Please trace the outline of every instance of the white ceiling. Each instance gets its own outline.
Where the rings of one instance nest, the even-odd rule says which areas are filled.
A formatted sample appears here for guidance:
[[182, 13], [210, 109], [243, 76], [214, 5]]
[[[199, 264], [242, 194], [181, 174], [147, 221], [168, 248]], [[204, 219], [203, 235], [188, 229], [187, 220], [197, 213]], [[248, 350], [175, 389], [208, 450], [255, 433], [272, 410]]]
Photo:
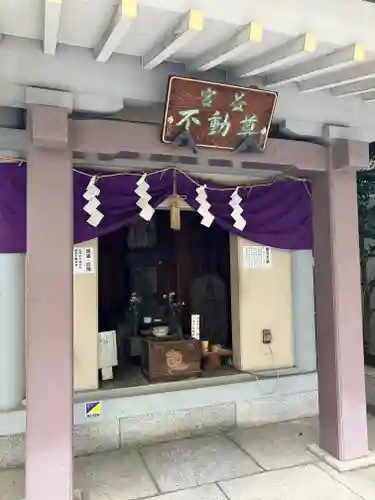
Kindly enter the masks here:
[[[344, 48], [354, 43], [363, 44], [367, 48], [366, 61], [375, 59], [375, 38], [372, 33], [375, 22], [375, 6], [358, 0], [285, 0], [281, 1], [269, 0], [233, 0], [229, 2], [208, 0], [139, 0], [137, 17], [124, 32], [112, 53], [134, 56], [143, 56], [159, 42], [163, 41], [166, 32], [174, 27], [189, 9], [200, 9], [204, 15], [204, 29], [163, 60], [185, 63], [189, 62], [221, 44], [225, 44], [234, 34], [251, 21], [255, 21], [263, 27], [263, 37], [261, 43], [250, 43], [241, 54], [235, 54], [219, 66], [230, 72], [241, 63], [260, 55], [266, 55], [268, 51], [306, 33], [314, 34], [318, 41], [316, 51], [301, 53], [297, 60], [285, 58], [281, 69], [292, 67], [297, 63], [321, 57], [339, 48]], [[62, 44], [95, 50], [122, 0], [0, 0], [0, 34], [40, 40], [44, 39], [45, 12], [49, 9], [55, 9], [57, 4], [61, 3], [56, 28], [56, 45]], [[266, 75], [276, 70], [272, 68], [260, 73]]]
[[[192, 8], [202, 9], [208, 18], [239, 26], [251, 20], [255, 20], [268, 27], [271, 31], [280, 32], [292, 36], [298, 31], [302, 32], [314, 28], [314, 32], [320, 39], [335, 40], [340, 44], [353, 42], [352, 36], [353, 32], [361, 33], [361, 43], [374, 46], [372, 18], [375, 6], [361, 0], [317, 0], [313, 2], [306, 0], [255, 0], [231, 0], [231, 2], [214, 2], [210, 0], [139, 0], [139, 15], [146, 23], [142, 25], [147, 28], [147, 18], [151, 27], [159, 25], [160, 33], [174, 18]], [[79, 40], [78, 45], [88, 46], [89, 33], [105, 25], [118, 3], [116, 0], [63, 0], [61, 27], [62, 40], [72, 43], [73, 38]], [[43, 38], [43, 26], [44, 0], [0, 0], [0, 26], [3, 33], [32, 38]]]
[[[286, 84], [286, 92], [309, 96], [319, 91], [321, 82], [325, 87], [324, 91], [340, 108], [344, 101], [351, 101], [353, 95], [370, 109], [375, 99], [375, 5], [361, 0], [191, 0], [139, 0], [135, 19], [125, 19], [110, 48], [105, 62], [95, 62], [94, 54], [101, 40], [107, 41], [114, 33], [111, 29], [111, 20], [121, 4], [120, 0], [0, 0], [0, 34], [4, 35], [0, 45], [0, 85], [19, 85], [7, 89], [15, 103], [23, 99], [20, 88], [28, 85], [53, 87], [77, 93], [82, 85], [82, 92], [115, 93], [118, 98], [126, 99], [125, 85], [138, 81], [139, 89], [134, 90], [135, 98], [151, 79], [158, 83], [157, 95], [164, 96], [164, 73], [171, 73], [171, 63], [187, 64], [187, 68], [183, 73], [206, 79], [208, 74], [200, 68], [197, 72], [189, 67], [215, 50], [225, 53], [229, 48], [231, 38], [252, 23], [262, 27], [262, 41], [242, 41], [242, 50], [213, 65], [212, 69], [226, 72], [228, 81], [246, 86], [253, 83], [284, 92], [284, 86], [280, 86], [280, 78], [292, 77], [292, 84]], [[166, 35], [186, 17], [190, 9], [200, 10], [204, 18], [204, 28], [193, 33], [187, 27], [183, 28], [185, 38], [174, 45], [174, 38]], [[295, 43], [307, 34], [316, 38], [316, 50], [311, 51], [295, 48]], [[151, 69], [142, 69], [142, 62], [155, 49], [158, 56]], [[238, 70], [249, 62], [255, 69], [256, 78], [241, 75]], [[81, 61], [90, 77], [70, 71], [72, 67], [80, 67]], [[354, 46], [358, 54], [363, 48], [364, 56], [353, 60]], [[47, 36], [52, 47], [52, 53], [44, 49]], [[127, 4], [136, 0], [121, 0]]]
[[[162, 37], [164, 32], [173, 26], [182, 14], [193, 8], [200, 8], [195, 5], [200, 3], [205, 16], [205, 26], [203, 31], [187, 48], [181, 51], [181, 56], [193, 57], [213, 47], [219, 42], [229, 39], [240, 27], [251, 21], [260, 21], [269, 10], [266, 4], [275, 3], [274, 1], [231, 0], [230, 4], [223, 2], [221, 6], [211, 0], [200, 1], [176, 0], [139, 0], [138, 16], [135, 24], [126, 35], [116, 52], [131, 55], [143, 55], [156, 41]], [[118, 5], [119, 0], [61, 0], [62, 4], [58, 42], [79, 47], [94, 48], [99, 41]], [[7, 35], [44, 40], [44, 16], [46, 0], [0, 0], [0, 32]], [[333, 0], [309, 2], [302, 2], [309, 4], [309, 8], [303, 7], [305, 22], [300, 22], [297, 15], [301, 13], [301, 3], [293, 0], [297, 7], [292, 25], [290, 20], [282, 18], [282, 22], [278, 22], [277, 30], [267, 30], [268, 22], [261, 23], [266, 31], [262, 44], [253, 47], [249, 53], [250, 57], [302, 33], [311, 31], [311, 23], [308, 18], [310, 9], [316, 14], [319, 2], [325, 6]], [[333, 47], [356, 42], [362, 43], [366, 40], [352, 39], [346, 25], [346, 31], [331, 24], [329, 36], [320, 41], [328, 47]], [[343, 4], [347, 3], [354, 4], [361, 0], [339, 0]], [[370, 39], [375, 53], [375, 43], [372, 32]], [[359, 37], [364, 39], [366, 34], [358, 30]], [[323, 26], [327, 22], [322, 15], [320, 22]], [[319, 30], [314, 29], [314, 34], [318, 31], [325, 32], [320, 25]], [[258, 4], [264, 4], [264, 8], [260, 9]], [[212, 10], [213, 4], [218, 7]], [[278, 12], [276, 5], [273, 10]], [[234, 9], [237, 15], [233, 15]], [[239, 15], [242, 9], [243, 14]]]

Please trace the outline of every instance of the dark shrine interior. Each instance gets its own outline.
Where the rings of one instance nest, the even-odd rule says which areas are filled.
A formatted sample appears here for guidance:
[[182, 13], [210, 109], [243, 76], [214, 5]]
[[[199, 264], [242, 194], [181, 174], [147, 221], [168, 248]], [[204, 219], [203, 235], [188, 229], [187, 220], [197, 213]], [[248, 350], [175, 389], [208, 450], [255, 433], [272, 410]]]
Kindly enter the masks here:
[[[169, 210], [157, 210], [150, 223], [139, 219], [131, 226], [126, 226], [117, 231], [99, 238], [99, 331], [116, 330], [119, 362], [119, 368], [125, 364], [137, 362], [137, 349], [132, 353], [133, 346], [129, 349], [127, 340], [134, 340], [139, 337], [145, 322], [164, 321], [163, 303], [169, 294], [175, 293], [175, 302], [181, 305], [179, 317], [179, 328], [182, 334], [191, 334], [191, 314], [199, 313], [201, 325], [200, 339], [224, 346], [228, 349], [232, 349], [231, 323], [229, 234], [214, 223], [211, 227], [207, 228], [200, 224], [200, 215], [192, 211], [181, 211], [181, 226], [179, 230], [172, 230]], [[137, 308], [139, 319], [136, 325], [129, 320], [132, 294], [136, 294], [140, 301]]]

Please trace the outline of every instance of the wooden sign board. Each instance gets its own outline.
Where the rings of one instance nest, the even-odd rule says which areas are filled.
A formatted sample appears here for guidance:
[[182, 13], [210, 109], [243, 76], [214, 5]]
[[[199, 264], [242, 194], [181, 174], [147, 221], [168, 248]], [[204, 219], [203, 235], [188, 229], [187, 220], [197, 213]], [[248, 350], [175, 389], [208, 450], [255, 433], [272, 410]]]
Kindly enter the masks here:
[[162, 134], [162, 142], [171, 144], [181, 132], [188, 132], [197, 146], [235, 150], [246, 138], [250, 138], [256, 142], [260, 149], [264, 151], [277, 100], [277, 93], [263, 90], [178, 77], [171, 77], [169, 81]]

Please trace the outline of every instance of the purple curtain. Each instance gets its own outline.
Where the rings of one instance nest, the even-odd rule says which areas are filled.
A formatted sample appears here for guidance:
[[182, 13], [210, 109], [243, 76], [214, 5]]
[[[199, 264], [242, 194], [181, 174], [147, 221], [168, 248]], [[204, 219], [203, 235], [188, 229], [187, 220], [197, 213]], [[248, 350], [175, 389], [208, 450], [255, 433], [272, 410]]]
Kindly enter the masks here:
[[[195, 200], [197, 184], [206, 184], [208, 197], [215, 220], [223, 229], [252, 241], [282, 249], [312, 249], [311, 203], [308, 184], [300, 181], [286, 180], [267, 186], [260, 186], [249, 188], [242, 188], [238, 191], [242, 198], [243, 217], [248, 222], [243, 232], [234, 229], [229, 202], [233, 190], [220, 190], [226, 186], [196, 178], [177, 172], [176, 177], [177, 191], [193, 209], [198, 208]], [[134, 193], [139, 175], [121, 175], [99, 178], [97, 184], [101, 191], [99, 197], [101, 203], [100, 210], [105, 216], [98, 228], [91, 227], [87, 222], [88, 215], [82, 210], [86, 202], [82, 196], [91, 177], [74, 172], [74, 239], [76, 243], [103, 235], [132, 222], [139, 215], [139, 209], [136, 205], [137, 197]], [[27, 167], [15, 164], [0, 164], [0, 253], [21, 253], [26, 251], [26, 181]], [[173, 193], [173, 169], [161, 173], [155, 172], [147, 177], [147, 181], [150, 186], [149, 192], [152, 197], [151, 204], [154, 208]]]

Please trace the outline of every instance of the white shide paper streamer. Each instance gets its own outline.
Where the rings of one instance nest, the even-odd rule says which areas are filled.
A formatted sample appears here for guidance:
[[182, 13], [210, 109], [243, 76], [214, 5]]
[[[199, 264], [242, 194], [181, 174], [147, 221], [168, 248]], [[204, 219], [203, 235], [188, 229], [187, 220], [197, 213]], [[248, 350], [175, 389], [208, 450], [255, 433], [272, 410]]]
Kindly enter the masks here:
[[98, 209], [101, 203], [98, 198], [100, 193], [100, 189], [96, 185], [96, 178], [94, 175], [90, 180], [83, 195], [84, 198], [87, 202], [83, 209], [89, 216], [87, 223], [94, 227], [98, 227], [100, 223], [104, 216], [102, 212]]
[[206, 227], [210, 227], [214, 221], [214, 217], [210, 211], [211, 205], [207, 200], [206, 185], [203, 185], [196, 188], [197, 196], [195, 199], [198, 203], [199, 207], [197, 211], [202, 217], [201, 224]]
[[243, 209], [241, 205], [242, 199], [238, 192], [238, 186], [230, 197], [229, 205], [232, 207], [231, 217], [232, 217], [234, 221], [233, 226], [238, 230], [243, 231], [246, 225], [246, 220], [242, 217]]
[[146, 180], [147, 175], [143, 174], [141, 178], [137, 182], [137, 187], [135, 190], [135, 192], [139, 198], [136, 204], [141, 210], [140, 213], [140, 217], [149, 222], [153, 216], [155, 211], [149, 203], [152, 198], [148, 191], [150, 187]]

